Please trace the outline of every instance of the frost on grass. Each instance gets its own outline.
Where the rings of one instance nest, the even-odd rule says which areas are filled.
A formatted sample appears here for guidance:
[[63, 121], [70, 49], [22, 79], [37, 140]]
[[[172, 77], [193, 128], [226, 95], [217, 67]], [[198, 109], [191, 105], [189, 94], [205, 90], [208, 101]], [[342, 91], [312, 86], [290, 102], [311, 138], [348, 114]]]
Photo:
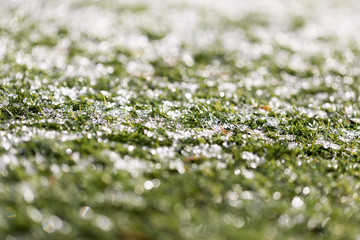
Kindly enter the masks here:
[[360, 38], [359, 4], [356, 0], [334, 1], [270, 1], [206, 0], [156, 1], [132, 0], [118, 1], [62, 0], [8, 0], [0, 3], [0, 239], [8, 239], [235, 239], [247, 237], [251, 239], [317, 239], [359, 239], [359, 139], [360, 133], [359, 122]]

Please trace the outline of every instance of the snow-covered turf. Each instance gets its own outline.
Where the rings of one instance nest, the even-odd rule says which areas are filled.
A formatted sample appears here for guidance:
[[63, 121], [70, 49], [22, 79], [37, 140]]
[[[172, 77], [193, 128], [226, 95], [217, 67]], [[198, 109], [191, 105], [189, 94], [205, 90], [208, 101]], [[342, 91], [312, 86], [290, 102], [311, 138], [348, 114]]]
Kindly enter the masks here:
[[0, 238], [5, 240], [50, 239], [101, 239], [105, 240], [188, 239], [360, 239], [360, 154], [359, 150], [360, 140], [360, 2], [356, 0], [303, 0], [222, 0], [97, 0], [0, 0]]

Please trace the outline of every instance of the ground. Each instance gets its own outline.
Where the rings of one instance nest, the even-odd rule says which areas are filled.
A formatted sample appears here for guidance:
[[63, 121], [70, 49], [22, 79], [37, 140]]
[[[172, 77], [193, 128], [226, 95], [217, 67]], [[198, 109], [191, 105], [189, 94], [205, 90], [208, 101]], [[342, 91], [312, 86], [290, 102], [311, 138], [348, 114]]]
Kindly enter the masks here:
[[156, 239], [360, 239], [360, 154], [359, 150], [360, 126], [359, 110], [360, 90], [360, 5], [358, 1], [229, 0], [220, 1], [210, 0], [152, 0], [97, 1], [83, 0], [8, 0], [0, 2], [0, 237], [7, 240], [24, 239], [136, 240]]

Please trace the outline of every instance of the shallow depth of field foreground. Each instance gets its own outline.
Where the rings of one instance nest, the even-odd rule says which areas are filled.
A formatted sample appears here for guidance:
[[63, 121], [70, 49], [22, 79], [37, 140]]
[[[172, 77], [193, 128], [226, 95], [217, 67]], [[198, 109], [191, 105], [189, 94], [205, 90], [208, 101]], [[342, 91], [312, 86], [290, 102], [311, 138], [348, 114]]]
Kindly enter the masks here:
[[360, 239], [360, 106], [360, 2], [356, 0], [222, 0], [0, 0], [0, 239], [9, 240], [137, 240], [310, 239]]

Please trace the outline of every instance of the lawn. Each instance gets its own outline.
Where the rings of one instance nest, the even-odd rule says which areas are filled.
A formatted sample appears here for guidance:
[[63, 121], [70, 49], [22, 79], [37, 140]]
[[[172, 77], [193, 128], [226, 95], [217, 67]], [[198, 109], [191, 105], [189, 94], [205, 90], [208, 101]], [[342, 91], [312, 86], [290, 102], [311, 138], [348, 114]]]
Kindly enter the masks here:
[[72, 240], [143, 240], [200, 239], [208, 240], [237, 239], [360, 239], [360, 116], [360, 16], [360, 3], [355, 0], [320, 0], [316, 1], [262, 0], [165, 0], [106, 0], [2, 0], [0, 4], [0, 239], [11, 240], [67, 239]]

